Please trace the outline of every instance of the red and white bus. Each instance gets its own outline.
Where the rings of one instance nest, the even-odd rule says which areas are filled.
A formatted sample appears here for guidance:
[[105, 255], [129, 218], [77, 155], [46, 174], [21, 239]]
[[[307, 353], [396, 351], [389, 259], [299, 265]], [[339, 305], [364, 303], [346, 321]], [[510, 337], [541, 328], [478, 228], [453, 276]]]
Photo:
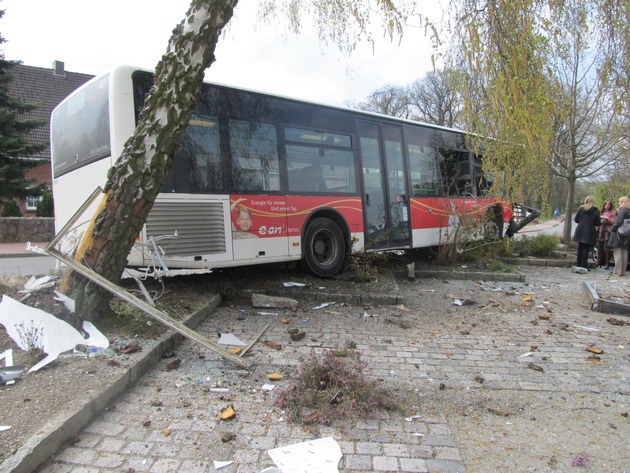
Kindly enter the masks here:
[[[276, 262], [304, 261], [311, 272], [327, 277], [341, 270], [347, 253], [365, 248], [371, 250], [399, 250], [440, 245], [453, 222], [453, 215], [471, 214], [490, 222], [497, 236], [502, 236], [513, 213], [509, 203], [487, 195], [492, 182], [483, 172], [480, 159], [466, 148], [466, 135], [461, 131], [375, 114], [205, 83], [170, 172], [128, 261], [131, 267], [144, 267], [154, 261], [154, 251], [147, 241], [160, 236], [161, 255], [168, 268], [205, 269]], [[56, 225], [58, 232], [97, 186], [105, 184], [107, 172], [131, 135], [154, 77], [151, 72], [123, 65], [87, 83], [63, 101], [51, 114], [51, 142]]]

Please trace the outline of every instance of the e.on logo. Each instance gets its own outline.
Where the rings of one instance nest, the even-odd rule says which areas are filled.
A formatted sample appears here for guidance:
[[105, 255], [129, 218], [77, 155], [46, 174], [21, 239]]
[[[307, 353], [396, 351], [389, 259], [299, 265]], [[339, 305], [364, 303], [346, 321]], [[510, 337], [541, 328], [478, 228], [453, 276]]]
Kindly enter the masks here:
[[267, 228], [267, 226], [261, 226], [258, 232], [262, 235], [280, 235], [284, 232], [282, 227], [271, 227]]

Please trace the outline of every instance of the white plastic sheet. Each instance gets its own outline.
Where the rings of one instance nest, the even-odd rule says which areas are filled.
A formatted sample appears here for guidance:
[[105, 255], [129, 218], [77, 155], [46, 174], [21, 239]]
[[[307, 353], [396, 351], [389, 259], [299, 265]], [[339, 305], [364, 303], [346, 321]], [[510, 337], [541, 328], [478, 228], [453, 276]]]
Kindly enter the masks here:
[[338, 473], [338, 463], [342, 457], [342, 453], [339, 444], [331, 437], [324, 438], [291, 445], [270, 450], [267, 451], [271, 458], [282, 473]]
[[70, 325], [54, 316], [39, 309], [25, 305], [4, 295], [0, 306], [0, 322], [5, 328], [8, 334], [21, 349], [25, 350], [29, 349], [20, 333], [27, 329], [34, 329], [41, 332], [42, 349], [47, 355], [44, 359], [31, 368], [29, 372], [37, 370], [56, 359], [59, 354], [72, 349], [78, 345], [92, 346], [102, 348], [107, 348], [109, 343], [106, 337], [90, 322], [84, 321], [83, 328], [90, 336], [86, 340], [82, 334]]

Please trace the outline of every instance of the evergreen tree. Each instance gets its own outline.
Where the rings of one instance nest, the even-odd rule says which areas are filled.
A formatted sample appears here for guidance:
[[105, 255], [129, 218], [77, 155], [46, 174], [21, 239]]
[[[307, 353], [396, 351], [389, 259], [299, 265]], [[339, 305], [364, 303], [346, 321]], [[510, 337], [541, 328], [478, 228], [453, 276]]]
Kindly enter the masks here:
[[[25, 178], [26, 171], [41, 164], [42, 160], [26, 159], [46, 146], [40, 145], [32, 145], [28, 143], [27, 136], [32, 129], [42, 125], [40, 121], [23, 118], [24, 114], [37, 107], [32, 104], [24, 103], [8, 94], [8, 85], [11, 80], [10, 69], [19, 62], [5, 60], [4, 53], [0, 50], [0, 204], [13, 201], [13, 199], [41, 195], [46, 185], [33, 185], [34, 180]], [[0, 45], [6, 41], [0, 34]], [[0, 9], [0, 19], [4, 15], [4, 11]]]

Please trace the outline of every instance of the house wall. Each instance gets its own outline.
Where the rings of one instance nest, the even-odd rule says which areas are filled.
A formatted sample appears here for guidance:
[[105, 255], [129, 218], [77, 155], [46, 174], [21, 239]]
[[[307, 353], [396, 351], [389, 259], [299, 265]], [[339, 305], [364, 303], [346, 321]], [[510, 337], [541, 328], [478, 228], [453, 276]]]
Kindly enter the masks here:
[[10, 217], [0, 217], [0, 243], [33, 242], [50, 242], [54, 236], [54, 218], [32, 217], [33, 218]]

